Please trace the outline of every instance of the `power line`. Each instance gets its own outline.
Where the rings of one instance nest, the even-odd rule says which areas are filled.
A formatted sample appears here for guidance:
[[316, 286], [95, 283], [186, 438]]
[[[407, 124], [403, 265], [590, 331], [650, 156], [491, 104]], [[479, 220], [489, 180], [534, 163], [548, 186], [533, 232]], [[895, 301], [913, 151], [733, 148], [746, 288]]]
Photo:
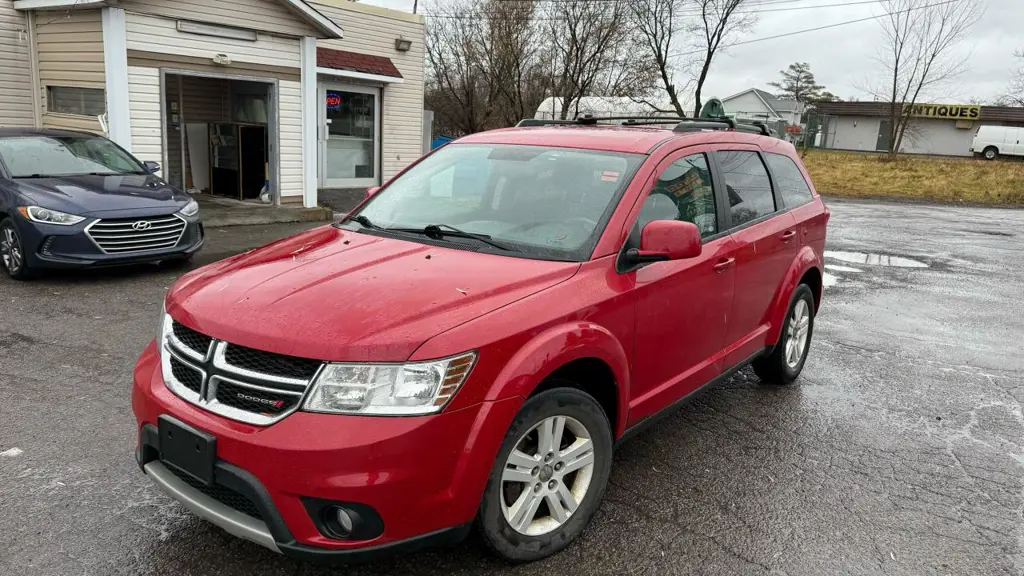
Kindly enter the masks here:
[[[794, 31], [776, 35], [737, 42], [721, 46], [720, 48], [729, 48], [759, 42], [777, 39], [810, 32], [833, 28], [873, 20], [890, 16], [897, 14], [959, 2], [963, 0], [944, 0], [946, 1], [906, 9], [892, 12], [887, 12], [879, 15], [836, 23], [812, 28]], [[691, 51], [674, 53], [669, 54], [670, 57], [691, 55], [704, 53], [705, 49]]]
[[[858, 0], [831, 4], [790, 7], [735, 11], [731, 14], [756, 14], [815, 9], [823, 9], [880, 3], [887, 0]], [[433, 18], [474, 20], [482, 19], [486, 17], [470, 14], [449, 14], [425, 12], [421, 15]], [[536, 21], [564, 21], [567, 19], [559, 17], [531, 16], [525, 20]], [[573, 0], [541, 0], [554, 3], [566, 3]], [[696, 15], [701, 12], [686, 11], [679, 14], [684, 16], [689, 15]], [[623, 0], [588, 0], [592, 2], [615, 2]], [[805, 0], [786, 0], [778, 3], [785, 3]], [[499, 0], [505, 2], [513, 1], [520, 2], [525, 0]]]

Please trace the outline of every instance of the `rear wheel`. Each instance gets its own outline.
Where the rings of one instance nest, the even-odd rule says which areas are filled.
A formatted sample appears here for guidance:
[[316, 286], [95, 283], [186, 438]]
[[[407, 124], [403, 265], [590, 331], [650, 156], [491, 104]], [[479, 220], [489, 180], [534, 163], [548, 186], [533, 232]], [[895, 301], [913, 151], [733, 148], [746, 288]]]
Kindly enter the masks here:
[[789, 384], [798, 377], [806, 361], [813, 330], [815, 312], [813, 292], [806, 284], [800, 284], [794, 292], [779, 341], [770, 354], [754, 361], [753, 366], [755, 372], [763, 381], [776, 384]]
[[0, 222], [0, 265], [13, 279], [22, 280], [30, 278], [33, 272], [29, 267], [26, 261], [23, 245], [11, 219], [5, 219]]
[[998, 151], [996, 147], [992, 146], [985, 148], [982, 154], [986, 160], [995, 160], [998, 156]]
[[509, 429], [489, 478], [478, 516], [478, 527], [485, 541], [497, 554], [512, 562], [527, 562], [546, 557], [563, 549], [582, 533], [602, 500], [610, 473], [612, 449], [612, 430], [605, 413], [593, 397], [577, 389], [556, 388], [537, 395], [526, 402]]

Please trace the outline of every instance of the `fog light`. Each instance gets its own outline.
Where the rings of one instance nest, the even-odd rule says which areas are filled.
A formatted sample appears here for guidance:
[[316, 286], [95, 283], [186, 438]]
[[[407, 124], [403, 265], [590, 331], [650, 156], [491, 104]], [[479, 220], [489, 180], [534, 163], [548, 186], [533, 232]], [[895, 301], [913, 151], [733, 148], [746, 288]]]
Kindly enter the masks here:
[[339, 527], [346, 536], [350, 534], [353, 530], [355, 522], [348, 511], [340, 507], [335, 508], [336, 520]]

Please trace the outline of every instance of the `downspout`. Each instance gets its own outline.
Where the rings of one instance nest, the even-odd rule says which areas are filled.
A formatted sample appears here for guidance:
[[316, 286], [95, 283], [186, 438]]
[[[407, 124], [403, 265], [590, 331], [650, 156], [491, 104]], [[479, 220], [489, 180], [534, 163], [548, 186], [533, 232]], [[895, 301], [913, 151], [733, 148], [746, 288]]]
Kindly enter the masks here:
[[42, 128], [42, 93], [40, 81], [38, 54], [38, 49], [36, 41], [36, 32], [35, 28], [36, 22], [35, 12], [30, 10], [25, 12], [26, 35], [28, 48], [32, 101], [33, 118], [34, 128]]

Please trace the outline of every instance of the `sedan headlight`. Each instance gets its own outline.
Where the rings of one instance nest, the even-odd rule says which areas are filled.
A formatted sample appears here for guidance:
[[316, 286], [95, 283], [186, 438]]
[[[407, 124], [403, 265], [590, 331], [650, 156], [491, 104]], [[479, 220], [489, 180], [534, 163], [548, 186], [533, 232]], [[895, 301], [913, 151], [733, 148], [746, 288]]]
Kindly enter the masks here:
[[199, 213], [199, 205], [194, 199], [190, 199], [186, 206], [182, 208], [179, 212], [182, 215], [188, 217], [192, 217]]
[[35, 222], [50, 224], [68, 226], [82, 222], [86, 219], [81, 216], [70, 214], [36, 206], [31, 206], [27, 207], [19, 207], [18, 210], [23, 217]]
[[465, 354], [435, 361], [403, 364], [329, 364], [322, 370], [304, 404], [304, 410], [314, 412], [379, 415], [421, 415], [439, 412], [455, 394], [468, 375], [477, 355], [471, 352]]

